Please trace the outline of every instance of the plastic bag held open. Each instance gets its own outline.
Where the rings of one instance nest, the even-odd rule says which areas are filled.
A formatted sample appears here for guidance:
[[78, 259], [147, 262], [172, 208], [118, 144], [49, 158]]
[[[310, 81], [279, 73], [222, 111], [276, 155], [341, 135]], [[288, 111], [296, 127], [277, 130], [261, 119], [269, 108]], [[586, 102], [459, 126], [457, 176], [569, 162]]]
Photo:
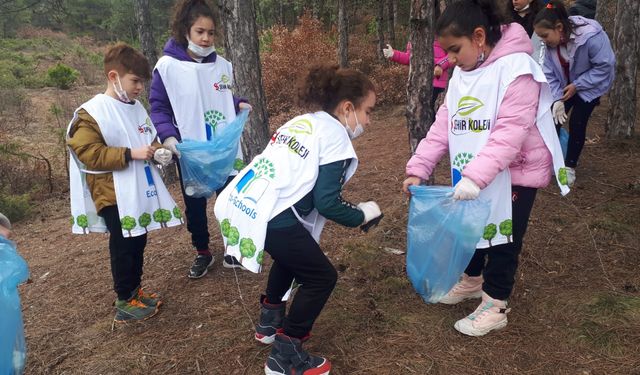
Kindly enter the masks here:
[[456, 283], [469, 263], [475, 251], [476, 245], [481, 238], [490, 210], [488, 202], [476, 199], [467, 201], [453, 200], [453, 187], [435, 186], [410, 186], [411, 198], [409, 213], [407, 235], [407, 274], [415, 289], [427, 303], [437, 303]]
[[233, 121], [216, 132], [210, 141], [198, 141], [186, 140], [175, 147], [181, 152], [180, 163], [181, 177], [184, 184], [186, 194], [195, 198], [202, 197], [211, 197], [216, 190], [223, 186], [234, 167], [240, 139], [249, 114], [249, 110], [243, 109]]

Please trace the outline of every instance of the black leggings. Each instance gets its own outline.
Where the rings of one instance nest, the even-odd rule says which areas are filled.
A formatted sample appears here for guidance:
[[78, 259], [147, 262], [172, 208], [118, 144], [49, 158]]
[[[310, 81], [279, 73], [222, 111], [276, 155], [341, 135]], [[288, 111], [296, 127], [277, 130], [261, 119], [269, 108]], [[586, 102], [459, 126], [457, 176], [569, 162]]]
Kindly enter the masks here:
[[515, 280], [515, 276], [518, 264], [518, 258], [521, 251], [524, 237], [535, 198], [538, 189], [518, 186], [512, 186], [512, 204], [513, 242], [499, 245], [484, 249], [476, 249], [475, 253], [465, 271], [468, 276], [484, 275], [483, 291], [493, 298], [500, 300], [506, 300], [511, 294]]
[[332, 292], [337, 281], [337, 272], [322, 250], [310, 234], [301, 224], [297, 223], [293, 226], [281, 229], [268, 229], [266, 237], [265, 250], [270, 254], [274, 261], [271, 268], [266, 289], [267, 299], [273, 303], [278, 303], [289, 288], [294, 278], [300, 286], [290, 306], [289, 311], [283, 322], [284, 334], [293, 337], [302, 338], [310, 332], [314, 323]]

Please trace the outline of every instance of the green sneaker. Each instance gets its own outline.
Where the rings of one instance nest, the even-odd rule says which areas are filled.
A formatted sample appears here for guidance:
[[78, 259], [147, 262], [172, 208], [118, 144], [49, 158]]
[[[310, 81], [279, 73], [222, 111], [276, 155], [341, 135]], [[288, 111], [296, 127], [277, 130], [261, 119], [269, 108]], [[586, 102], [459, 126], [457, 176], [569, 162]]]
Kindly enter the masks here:
[[141, 301], [134, 297], [129, 300], [117, 300], [115, 304], [116, 312], [114, 319], [116, 323], [125, 323], [135, 321], [143, 321], [155, 315], [158, 311], [157, 306], [149, 306], [141, 302]]
[[138, 287], [131, 295], [144, 304], [148, 306], [158, 307], [163, 304], [160, 298], [160, 294], [151, 292], [149, 293], [145, 292], [142, 287]]

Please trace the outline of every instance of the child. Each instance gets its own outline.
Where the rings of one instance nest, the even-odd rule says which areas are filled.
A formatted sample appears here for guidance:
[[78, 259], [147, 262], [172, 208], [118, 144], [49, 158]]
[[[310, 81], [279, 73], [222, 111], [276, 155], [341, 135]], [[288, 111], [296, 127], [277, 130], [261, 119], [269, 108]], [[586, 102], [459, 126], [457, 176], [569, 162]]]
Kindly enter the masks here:
[[[319, 107], [321, 111], [296, 117], [277, 130], [265, 150], [227, 186], [216, 201], [215, 214], [221, 225], [227, 250], [239, 257], [245, 267], [259, 273], [265, 250], [273, 259], [265, 294], [260, 299], [261, 313], [255, 336], [259, 342], [274, 344], [265, 366], [265, 374], [329, 374], [331, 366], [328, 360], [307, 353], [300, 345], [309, 337], [313, 325], [330, 295], [337, 280], [337, 272], [318, 244], [321, 231], [327, 219], [349, 227], [377, 223], [382, 216], [378, 205], [371, 201], [354, 205], [344, 200], [341, 195], [343, 186], [354, 173], [358, 163], [351, 141], [360, 135], [369, 124], [376, 98], [373, 85], [369, 79], [358, 71], [330, 66], [319, 65], [312, 68], [299, 86], [298, 95], [303, 104]], [[283, 298], [294, 280], [301, 284], [286, 316]]]
[[[553, 0], [537, 15], [534, 23], [535, 31], [546, 44], [546, 56], [543, 69], [551, 88], [554, 101], [552, 111], [558, 131], [568, 118], [569, 125], [569, 138], [566, 159], [568, 184], [573, 185], [576, 177], [575, 170], [585, 142], [587, 123], [595, 107], [600, 103], [600, 99], [612, 86], [615, 74], [615, 56], [608, 37], [598, 22], [579, 16], [568, 16], [562, 1]], [[567, 111], [574, 109], [569, 117]]]
[[595, 19], [597, 6], [597, 0], [576, 0], [571, 6], [568, 11], [568, 14], [572, 16], [582, 16], [591, 19]]
[[70, 164], [72, 224], [74, 233], [103, 232], [110, 231], [109, 246], [114, 289], [117, 295], [115, 321], [119, 323], [143, 320], [155, 315], [161, 303], [156, 293], [146, 293], [140, 286], [147, 232], [151, 230], [180, 224], [182, 215], [164, 185], [155, 167], [151, 166], [148, 161], [152, 159], [166, 166], [171, 160], [173, 154], [156, 141], [156, 132], [144, 107], [137, 99], [144, 87], [143, 82], [151, 77], [147, 59], [139, 52], [124, 43], [119, 43], [109, 48], [104, 57], [104, 70], [107, 80], [107, 88], [104, 94], [100, 94], [78, 107], [67, 131], [67, 143], [71, 152]]
[[[434, 120], [437, 109], [435, 106], [438, 95], [443, 92], [447, 86], [448, 80], [449, 70], [452, 66], [449, 61], [445, 52], [440, 45], [437, 40], [434, 40], [433, 46], [434, 50], [434, 73], [431, 105], [434, 111]], [[387, 43], [387, 48], [383, 49], [383, 53], [386, 58], [397, 63], [404, 65], [409, 65], [411, 54], [411, 44], [409, 41], [406, 46], [406, 52], [395, 50]]]
[[[150, 92], [151, 118], [158, 131], [159, 138], [176, 156], [181, 157], [176, 145], [184, 139], [199, 140], [208, 140], [215, 135], [215, 130], [233, 121], [240, 108], [251, 108], [248, 104], [233, 97], [231, 90], [233, 77], [232, 66], [228, 61], [216, 54], [214, 44], [214, 13], [204, 0], [181, 0], [175, 5], [171, 28], [172, 36], [164, 46], [164, 55], [155, 66]], [[209, 248], [209, 235], [207, 215], [207, 199], [191, 197], [186, 191], [181, 177], [180, 184], [186, 208], [187, 228], [191, 235], [192, 244], [197, 252], [196, 257], [189, 271], [188, 277], [195, 279], [203, 277], [215, 260]], [[240, 267], [239, 263], [230, 256], [224, 256], [223, 265], [228, 268]], [[239, 146], [238, 160], [242, 161], [242, 152]], [[234, 170], [232, 176], [238, 173]]]
[[538, 0], [507, 0], [507, 6], [510, 11], [513, 21], [519, 24], [524, 27], [529, 37], [531, 38], [533, 34], [533, 23], [534, 19], [540, 8]]
[[23, 374], [26, 357], [23, 323], [18, 290], [18, 285], [27, 281], [29, 276], [28, 266], [26, 262], [17, 251], [15, 243], [9, 240], [11, 232], [11, 223], [7, 217], [0, 212], [0, 318], [0, 332], [3, 332], [0, 336], [0, 374]]
[[[442, 155], [448, 150], [452, 163], [452, 181], [455, 188], [453, 198], [464, 200], [481, 198], [491, 202], [491, 211], [487, 226], [501, 231], [489, 240], [480, 239], [475, 253], [462, 278], [440, 302], [452, 305], [468, 298], [483, 298], [478, 308], [468, 316], [455, 322], [455, 329], [466, 335], [479, 336], [507, 325], [507, 300], [511, 294], [523, 239], [537, 190], [547, 185], [554, 171], [558, 177], [563, 167], [561, 150], [549, 110], [551, 101], [544, 75], [539, 65], [529, 56], [532, 48], [524, 28], [514, 23], [505, 26], [494, 2], [490, 0], [460, 0], [447, 8], [436, 24], [436, 36], [451, 60], [457, 66], [453, 72], [445, 102], [439, 109], [435, 122], [407, 165], [403, 189], [407, 194], [409, 185], [417, 185], [428, 179]], [[560, 186], [564, 195], [568, 192], [567, 186]]]

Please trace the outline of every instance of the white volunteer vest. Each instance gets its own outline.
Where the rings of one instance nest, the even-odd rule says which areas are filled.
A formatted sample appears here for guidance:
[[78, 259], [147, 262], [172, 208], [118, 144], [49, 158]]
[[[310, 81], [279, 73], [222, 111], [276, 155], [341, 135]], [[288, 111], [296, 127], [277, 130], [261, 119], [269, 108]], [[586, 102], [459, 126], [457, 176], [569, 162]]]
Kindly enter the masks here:
[[[131, 160], [125, 169], [112, 172], [117, 203], [124, 237], [135, 237], [146, 233], [151, 230], [182, 224], [182, 214], [167, 190], [156, 168], [147, 161]], [[108, 147], [126, 147], [132, 149], [151, 144], [156, 137], [156, 132], [144, 107], [137, 101], [133, 104], [126, 104], [104, 94], [99, 94], [79, 107], [67, 130], [67, 137], [79, 111], [83, 107], [96, 122]], [[88, 171], [70, 148], [70, 188], [72, 219], [72, 233], [83, 234], [94, 232], [106, 232], [107, 228], [102, 218], [97, 215], [95, 206], [86, 182], [86, 173], [93, 174], [110, 173], [106, 171]]]
[[[232, 92], [233, 82], [232, 64], [218, 55], [214, 63], [199, 63], [179, 60], [165, 55], [159, 59], [154, 69], [158, 71], [162, 79], [173, 110], [178, 129], [183, 140], [187, 139], [200, 141], [209, 140], [215, 137], [216, 131], [228, 125], [235, 119], [236, 115]], [[237, 159], [242, 159], [242, 148], [238, 147]], [[231, 174], [237, 174], [236, 170]]]
[[[317, 112], [294, 118], [277, 130], [263, 152], [241, 171], [216, 199], [214, 212], [221, 226], [226, 253], [234, 256], [248, 269], [254, 272], [260, 272], [262, 263], [268, 221], [296, 203], [315, 187], [319, 166], [342, 160], [351, 159], [351, 163], [345, 177], [345, 183], [354, 175], [358, 163], [356, 155], [346, 130], [340, 122], [325, 112]], [[300, 220], [317, 242], [326, 220], [315, 210], [309, 215]]]
[[[450, 130], [448, 134], [453, 186], [461, 179], [464, 167], [480, 152], [487, 142], [494, 126], [499, 108], [510, 84], [519, 76], [530, 74], [538, 82], [542, 84], [536, 123], [542, 137], [553, 158], [554, 171], [563, 195], [570, 191], [566, 185], [566, 175], [560, 146], [551, 115], [551, 100], [550, 90], [540, 66], [527, 54], [519, 53], [502, 57], [489, 66], [478, 68], [472, 71], [463, 71], [456, 67], [452, 76], [447, 96]], [[477, 249], [512, 242], [512, 229], [511, 176], [507, 167], [480, 193], [480, 198], [490, 201], [491, 212], [486, 227], [485, 236], [477, 243]], [[563, 173], [565, 177], [564, 184], [561, 183]]]

